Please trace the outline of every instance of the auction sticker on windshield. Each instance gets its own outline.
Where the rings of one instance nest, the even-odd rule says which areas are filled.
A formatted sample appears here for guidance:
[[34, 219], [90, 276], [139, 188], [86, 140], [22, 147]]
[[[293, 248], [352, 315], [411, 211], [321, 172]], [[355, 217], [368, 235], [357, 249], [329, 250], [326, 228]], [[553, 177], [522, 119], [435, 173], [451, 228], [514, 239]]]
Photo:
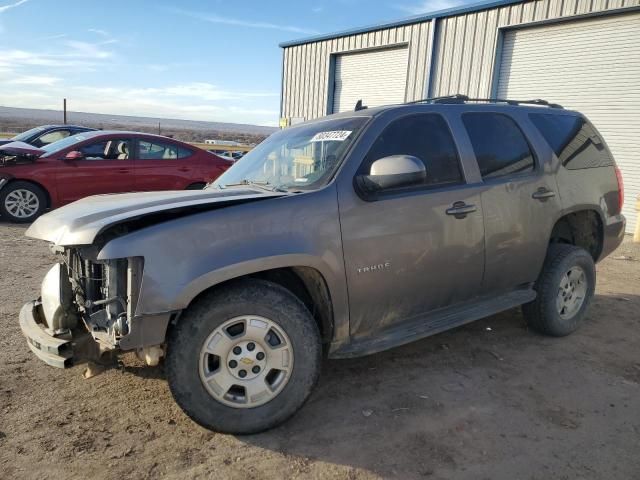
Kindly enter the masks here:
[[324, 132], [319, 132], [310, 140], [311, 142], [330, 141], [343, 141], [347, 139], [352, 132], [353, 131], [326, 131]]

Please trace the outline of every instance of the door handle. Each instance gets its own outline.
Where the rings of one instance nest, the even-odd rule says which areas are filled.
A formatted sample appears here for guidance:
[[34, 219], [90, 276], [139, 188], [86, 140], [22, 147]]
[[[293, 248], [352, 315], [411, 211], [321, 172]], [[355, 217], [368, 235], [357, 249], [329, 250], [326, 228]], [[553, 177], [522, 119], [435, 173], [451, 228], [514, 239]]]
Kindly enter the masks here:
[[556, 196], [555, 192], [546, 188], [547, 187], [540, 187], [537, 191], [532, 194], [532, 198], [542, 201]]
[[126, 174], [130, 173], [130, 170], [125, 168], [121, 168], [117, 170], [117, 172], [122, 174]]
[[179, 170], [177, 171], [184, 172], [189, 172], [190, 170], [190, 168], [186, 167], [181, 167], [177, 169]]
[[446, 214], [454, 216], [459, 219], [464, 218], [468, 215], [467, 214], [475, 212], [477, 210], [476, 206], [471, 204], [467, 204], [462, 201], [456, 201], [451, 207], [446, 210]]

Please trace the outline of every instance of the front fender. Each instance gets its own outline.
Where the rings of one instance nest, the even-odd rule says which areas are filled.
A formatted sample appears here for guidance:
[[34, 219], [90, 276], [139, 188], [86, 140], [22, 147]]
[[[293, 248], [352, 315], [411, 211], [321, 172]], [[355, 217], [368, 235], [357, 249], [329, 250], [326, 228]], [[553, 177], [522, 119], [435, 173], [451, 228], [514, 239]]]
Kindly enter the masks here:
[[287, 267], [312, 267], [324, 277], [332, 299], [336, 331], [340, 330], [341, 323], [348, 322], [348, 303], [335, 188], [328, 187], [320, 191], [289, 196], [262, 202], [244, 204], [196, 214], [147, 227], [109, 241], [98, 254], [99, 260], [137, 256], [144, 256], [144, 268], [136, 315], [149, 315], [185, 309], [198, 294], [205, 290], [228, 280], [271, 269]]

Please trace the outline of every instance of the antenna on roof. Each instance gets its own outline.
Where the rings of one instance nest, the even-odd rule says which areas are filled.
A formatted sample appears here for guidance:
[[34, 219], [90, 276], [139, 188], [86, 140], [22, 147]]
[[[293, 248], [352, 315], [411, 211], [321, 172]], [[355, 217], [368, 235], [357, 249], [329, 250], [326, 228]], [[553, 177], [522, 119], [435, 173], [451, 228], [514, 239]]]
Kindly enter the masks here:
[[358, 111], [363, 110], [368, 108], [368, 107], [363, 105], [363, 103], [362, 99], [361, 99], [357, 101], [354, 111]]

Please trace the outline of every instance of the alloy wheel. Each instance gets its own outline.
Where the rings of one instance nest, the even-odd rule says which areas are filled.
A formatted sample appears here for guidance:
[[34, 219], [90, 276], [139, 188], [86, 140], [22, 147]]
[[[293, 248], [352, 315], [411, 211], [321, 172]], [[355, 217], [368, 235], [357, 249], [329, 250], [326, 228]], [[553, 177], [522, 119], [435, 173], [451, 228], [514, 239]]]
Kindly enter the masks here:
[[27, 189], [16, 189], [7, 194], [4, 201], [4, 206], [7, 212], [9, 212], [14, 218], [26, 219], [34, 215], [38, 212], [40, 205], [38, 197], [35, 193]]
[[200, 352], [199, 367], [200, 378], [208, 393], [219, 402], [235, 408], [252, 408], [265, 404], [277, 396], [286, 385], [292, 373], [294, 357], [291, 342], [282, 328], [275, 321], [259, 316], [242, 316], [230, 319], [214, 330], [204, 342]]
[[569, 319], [576, 315], [582, 306], [585, 300], [587, 291], [587, 278], [584, 270], [578, 266], [573, 266], [565, 273], [561, 279], [556, 300], [556, 308], [561, 318], [565, 319]]

